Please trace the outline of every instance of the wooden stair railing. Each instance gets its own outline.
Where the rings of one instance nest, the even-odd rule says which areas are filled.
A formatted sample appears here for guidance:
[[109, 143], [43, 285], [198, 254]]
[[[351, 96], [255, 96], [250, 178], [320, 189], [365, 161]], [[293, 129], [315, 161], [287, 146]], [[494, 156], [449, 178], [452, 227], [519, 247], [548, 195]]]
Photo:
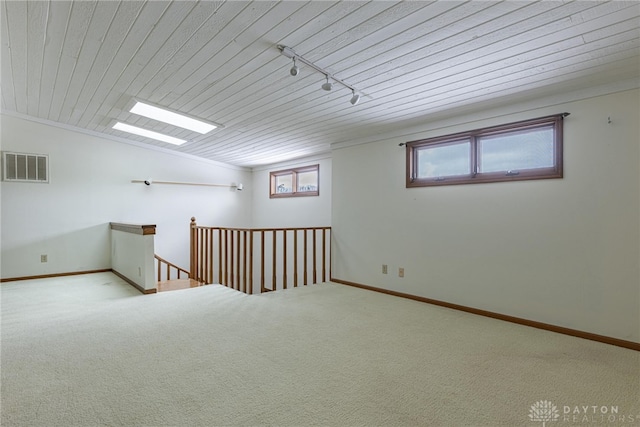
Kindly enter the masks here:
[[254, 283], [260, 283], [260, 292], [265, 292], [329, 281], [331, 261], [330, 240], [331, 227], [264, 228], [256, 229], [213, 227], [198, 226], [195, 218], [191, 218], [190, 231], [190, 262], [191, 278], [206, 283], [218, 283], [251, 295], [254, 290]]
[[157, 282], [163, 282], [162, 275], [163, 269], [166, 273], [166, 277], [165, 280], [172, 280], [172, 269], [176, 271], [175, 278], [177, 279], [181, 279], [181, 273], [185, 274], [186, 278], [191, 278], [190, 272], [162, 258], [155, 254], [154, 257], [157, 261]]

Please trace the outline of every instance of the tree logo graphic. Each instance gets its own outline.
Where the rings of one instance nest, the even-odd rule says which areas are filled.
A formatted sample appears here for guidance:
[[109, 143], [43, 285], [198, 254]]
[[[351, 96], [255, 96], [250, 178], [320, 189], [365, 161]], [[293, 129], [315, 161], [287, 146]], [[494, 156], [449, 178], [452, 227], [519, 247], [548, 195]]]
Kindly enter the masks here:
[[542, 400], [533, 404], [530, 409], [529, 413], [529, 417], [531, 421], [542, 422], [542, 427], [546, 427], [546, 422], [551, 421], [557, 421], [560, 415], [556, 406], [552, 402], [544, 400], [543, 402]]

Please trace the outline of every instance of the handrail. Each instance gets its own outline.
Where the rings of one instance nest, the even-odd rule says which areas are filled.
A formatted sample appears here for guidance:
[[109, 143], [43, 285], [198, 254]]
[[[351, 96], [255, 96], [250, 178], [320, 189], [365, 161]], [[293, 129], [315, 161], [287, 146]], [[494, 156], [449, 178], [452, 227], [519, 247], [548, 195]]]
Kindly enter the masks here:
[[156, 224], [135, 224], [121, 223], [111, 222], [109, 227], [113, 230], [142, 235], [152, 235], [156, 234]]
[[249, 294], [253, 293], [254, 281], [259, 280], [261, 292], [265, 292], [327, 281], [330, 276], [330, 240], [331, 227], [299, 227], [247, 228], [198, 226], [195, 219], [191, 217], [190, 232], [190, 262], [191, 278], [206, 283], [218, 283]]
[[172, 268], [176, 270], [177, 279], [181, 279], [181, 273], [185, 273], [187, 277], [190, 277], [190, 272], [164, 259], [157, 255], [154, 255], [154, 258], [158, 261], [157, 266], [157, 281], [160, 282], [162, 281], [162, 266], [166, 265], [166, 280], [171, 280], [171, 270]]

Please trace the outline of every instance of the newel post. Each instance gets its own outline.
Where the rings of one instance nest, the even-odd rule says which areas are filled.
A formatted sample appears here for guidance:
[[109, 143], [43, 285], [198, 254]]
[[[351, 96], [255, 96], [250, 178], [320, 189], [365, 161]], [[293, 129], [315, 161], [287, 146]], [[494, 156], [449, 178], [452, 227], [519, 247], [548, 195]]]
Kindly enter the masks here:
[[198, 279], [197, 250], [198, 243], [197, 242], [197, 229], [196, 218], [192, 216], [190, 224], [190, 270], [189, 277], [196, 280]]

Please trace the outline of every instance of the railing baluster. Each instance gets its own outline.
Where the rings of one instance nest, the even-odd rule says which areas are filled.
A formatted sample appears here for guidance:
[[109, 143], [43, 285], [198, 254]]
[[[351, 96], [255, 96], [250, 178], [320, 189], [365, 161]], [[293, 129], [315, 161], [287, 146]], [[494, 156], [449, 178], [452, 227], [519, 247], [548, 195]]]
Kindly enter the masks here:
[[212, 283], [211, 277], [212, 261], [211, 257], [212, 257], [211, 245], [212, 233], [210, 228], [205, 230], [206, 240], [206, 266], [207, 264], [205, 275], [206, 283], [208, 284]]
[[229, 284], [231, 288], [234, 288], [235, 281], [234, 272], [234, 230], [230, 230], [230, 263], [229, 267], [230, 273], [230, 282]]
[[223, 240], [222, 242], [223, 237], [223, 233], [222, 229], [218, 228], [218, 263], [218, 283], [222, 285], [223, 279]]
[[252, 294], [253, 290], [253, 251], [254, 253], [253, 236], [254, 235], [253, 231], [249, 230], [249, 290], [248, 294]]
[[242, 291], [246, 293], [247, 293], [247, 231], [243, 229], [242, 233], [243, 239], [243, 272]]
[[317, 284], [317, 279], [316, 274], [317, 268], [316, 245], [317, 247], [316, 238], [317, 233], [315, 229], [312, 230], [313, 234], [313, 284]]
[[307, 286], [308, 282], [307, 280], [308, 274], [308, 240], [307, 238], [308, 232], [305, 228], [304, 233], [304, 276], [303, 285]]
[[326, 283], [326, 231], [327, 230], [323, 229], [321, 230], [322, 234], [322, 281]]
[[264, 292], [264, 230], [260, 230], [260, 293]]
[[282, 230], [283, 238], [282, 249], [283, 247], [283, 257], [282, 255], [283, 263], [283, 289], [287, 289], [287, 230], [285, 229], [286, 230]]
[[298, 234], [298, 230], [293, 230], [294, 242], [294, 256], [293, 267], [294, 281], [293, 286], [297, 288], [298, 282], [298, 271], [297, 267], [298, 249], [298, 237], [297, 239]]
[[209, 255], [208, 251], [209, 243], [209, 230], [204, 228], [203, 233], [204, 247], [203, 251], [204, 263], [204, 267], [203, 280], [207, 283], [211, 283], [208, 279], [208, 274], [210, 266], [209, 263]]
[[277, 248], [276, 244], [277, 238], [276, 230], [273, 230], [272, 233], [272, 280], [271, 287], [274, 292], [277, 288], [276, 270]]
[[225, 286], [229, 286], [229, 235], [228, 230], [225, 229], [225, 246], [224, 250], [225, 264], [224, 284]]
[[329, 258], [328, 262], [329, 266], [329, 280], [333, 279], [332, 278], [332, 246], [331, 242], [332, 238], [332, 232], [331, 228], [328, 228], [327, 231], [329, 235]]
[[237, 275], [237, 285], [236, 289], [240, 291], [241, 281], [240, 267], [241, 259], [241, 242], [240, 237], [241, 233], [238, 229], [236, 233], [237, 241], [237, 248], [236, 250], [237, 254], [236, 273], [237, 271], [236, 277]]
[[196, 220], [194, 216], [191, 219], [189, 231], [190, 233], [190, 273], [189, 271], [190, 278], [194, 278], [197, 268], [195, 264], [197, 259], [195, 247], [195, 240]]
[[203, 229], [199, 229], [199, 253], [200, 255], [198, 263], [200, 268], [199, 270], [198, 279], [201, 282], [205, 281], [204, 280], [204, 269], [203, 248], [204, 241], [203, 234], [204, 230]]
[[214, 230], [215, 229], [211, 228], [207, 231], [209, 231], [209, 237], [210, 235], [209, 244], [209, 260], [208, 283], [210, 284], [214, 283], [214, 274], [213, 276], [214, 268], [214, 258], [215, 254], [214, 245]]

